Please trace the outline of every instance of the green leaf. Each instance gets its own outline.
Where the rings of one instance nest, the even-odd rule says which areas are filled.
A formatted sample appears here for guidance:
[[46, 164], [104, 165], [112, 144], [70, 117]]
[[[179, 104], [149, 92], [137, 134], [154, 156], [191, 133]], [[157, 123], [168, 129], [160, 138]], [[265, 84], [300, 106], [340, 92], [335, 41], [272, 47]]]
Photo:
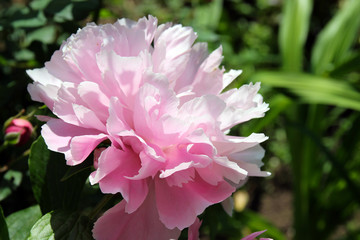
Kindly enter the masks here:
[[52, 1], [50, 0], [32, 0], [29, 5], [30, 5], [30, 7], [34, 10], [41, 10], [45, 9], [47, 5]]
[[70, 21], [74, 20], [73, 11], [73, 4], [68, 4], [68, 5], [64, 7], [61, 11], [57, 12], [54, 16], [54, 20], [57, 22], [61, 23], [63, 22]]
[[348, 74], [354, 71], [359, 71], [360, 53], [360, 51], [352, 56], [346, 61], [341, 64], [334, 69], [330, 74], [333, 77], [344, 76], [342, 75]]
[[32, 229], [28, 240], [36, 240], [40, 239], [45, 240], [49, 239], [64, 240], [70, 239], [83, 240], [93, 239], [91, 232], [92, 226], [93, 224], [90, 219], [77, 213], [58, 210], [60, 211], [56, 211], [48, 213], [36, 222]]
[[27, 49], [22, 49], [16, 52], [14, 52], [14, 56], [17, 61], [29, 61], [34, 59], [35, 57], [35, 53]]
[[0, 239], [5, 240], [9, 240], [9, 237], [7, 225], [5, 221], [4, 215], [1, 206], [0, 207]]
[[15, 17], [14, 15], [15, 20], [11, 22], [11, 25], [15, 28], [37, 27], [39, 27], [45, 25], [47, 20], [43, 12], [41, 11], [37, 11], [39, 12], [30, 12], [26, 14], [20, 14], [18, 13]]
[[88, 168], [68, 178], [64, 181], [60, 181], [71, 167], [67, 166], [63, 154], [56, 153], [48, 150], [46, 145], [42, 137], [40, 137], [32, 144], [29, 161], [30, 178], [35, 198], [38, 202], [43, 213], [46, 213], [52, 210], [61, 209], [75, 210], [78, 206], [79, 198], [85, 182], [91, 170]]
[[22, 181], [22, 173], [19, 171], [12, 170], [8, 170], [4, 175], [0, 183], [0, 201], [1, 201], [8, 197], [14, 191], [19, 187]]
[[223, 0], [214, 0], [207, 4], [201, 5], [200, 5], [195, 8], [194, 9], [194, 15], [193, 25], [195, 25], [201, 28], [208, 29], [216, 29], [219, 23], [221, 16], [222, 12]]
[[314, 75], [299, 73], [269, 72], [260, 72], [253, 75], [251, 81], [258, 81], [276, 88], [283, 88], [300, 97], [304, 102], [312, 104], [321, 104], [332, 105], [356, 110], [360, 110], [360, 94], [346, 82], [329, 78], [319, 77]]
[[283, 16], [281, 21], [279, 37], [279, 46], [281, 51], [282, 59], [283, 69], [287, 71], [301, 71], [303, 63], [303, 50], [306, 40], [308, 32], [311, 12], [312, 10], [312, 0], [288, 0], [284, 2]]
[[64, 0], [62, 1], [51, 1], [46, 7], [45, 11], [46, 13], [54, 15], [54, 20], [57, 22], [63, 22], [75, 20], [79, 20], [83, 19], [87, 17], [91, 11], [93, 11], [97, 9], [99, 5], [99, 0], [90, 0], [86, 1], [82, 0]]
[[85, 171], [86, 171], [88, 175], [88, 171], [92, 169], [92, 165], [90, 161], [85, 161], [84, 164], [77, 165], [69, 168], [66, 172], [64, 176], [62, 177], [61, 181], [65, 181], [82, 172]]
[[33, 225], [40, 219], [42, 215], [40, 209], [38, 205], [37, 205], [19, 211], [12, 214], [7, 217], [6, 220], [9, 232], [10, 239], [22, 240], [26, 240], [30, 234], [30, 231]]
[[360, 27], [360, 1], [356, 0], [346, 0], [343, 6], [320, 33], [316, 41], [312, 51], [311, 65], [314, 73], [321, 74], [331, 71], [340, 64], [347, 60], [349, 56], [349, 49], [356, 39], [358, 35]]
[[39, 41], [45, 44], [51, 44], [55, 42], [56, 38], [56, 27], [53, 25], [49, 25], [44, 27], [34, 30], [36, 31], [29, 32], [26, 36], [25, 41], [25, 46], [29, 46], [33, 41]]

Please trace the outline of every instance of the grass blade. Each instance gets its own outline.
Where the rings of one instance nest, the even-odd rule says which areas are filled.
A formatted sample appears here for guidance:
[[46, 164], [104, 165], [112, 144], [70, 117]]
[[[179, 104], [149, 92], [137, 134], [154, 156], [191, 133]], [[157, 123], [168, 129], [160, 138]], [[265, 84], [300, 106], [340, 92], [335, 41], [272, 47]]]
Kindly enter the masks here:
[[280, 27], [279, 44], [282, 56], [283, 70], [288, 71], [301, 71], [303, 63], [303, 48], [306, 40], [309, 27], [310, 17], [312, 9], [312, 0], [289, 0], [284, 2], [283, 16]]
[[301, 73], [268, 72], [260, 72], [252, 76], [251, 80], [255, 82], [258, 81], [276, 88], [283, 88], [300, 97], [305, 103], [314, 104], [321, 104], [332, 105], [360, 111], [360, 93], [354, 89], [351, 85], [346, 82], [335, 79], [320, 77], [314, 75]]
[[346, 61], [349, 56], [349, 50], [358, 35], [360, 28], [360, 1], [356, 0], [347, 0], [338, 12], [330, 21], [318, 36], [312, 51], [311, 65], [314, 73], [320, 75], [330, 71], [345, 61]]

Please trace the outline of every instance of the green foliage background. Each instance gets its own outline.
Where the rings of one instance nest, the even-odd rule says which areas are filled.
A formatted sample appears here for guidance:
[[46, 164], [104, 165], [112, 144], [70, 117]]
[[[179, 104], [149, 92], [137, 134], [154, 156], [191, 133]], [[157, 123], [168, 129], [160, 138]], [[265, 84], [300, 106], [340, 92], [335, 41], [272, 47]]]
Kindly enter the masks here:
[[[0, 122], [4, 124], [7, 119], [18, 114], [30, 120], [36, 127], [36, 136], [42, 123], [34, 118], [34, 114], [50, 114], [48, 110], [31, 101], [26, 89], [27, 84], [31, 81], [25, 73], [26, 69], [41, 67], [66, 38], [88, 22], [111, 23], [122, 17], [136, 19], [150, 14], [156, 16], [161, 24], [169, 21], [193, 27], [198, 34], [198, 41], [208, 42], [211, 51], [222, 44], [224, 55], [223, 65], [228, 69], [243, 69], [243, 74], [229, 87], [238, 87], [247, 82], [261, 82], [264, 99], [270, 104], [270, 109], [265, 118], [254, 120], [231, 130], [234, 135], [248, 135], [253, 132], [263, 132], [271, 138], [263, 145], [267, 152], [264, 161], [264, 168], [274, 174], [266, 179], [251, 179], [241, 192], [250, 198], [245, 209], [238, 209], [231, 218], [224, 213], [220, 206], [212, 206], [201, 216], [204, 220], [201, 230], [203, 239], [239, 239], [250, 232], [267, 229], [266, 236], [276, 239], [360, 239], [360, 140], [360, 34], [360, 1], [354, 0], [164, 0], [67, 0], [59, 1], [55, 0], [11, 1], [0, 1]], [[66, 167], [62, 155], [48, 151], [42, 139], [33, 136], [34, 143], [19, 147], [1, 145], [0, 150], [0, 206], [0, 239], [51, 239], [91, 239], [91, 229], [94, 221], [101, 212], [119, 200], [120, 196], [104, 198], [97, 187], [91, 187], [85, 178], [91, 170], [91, 158], [78, 168]], [[291, 203], [284, 202], [284, 196], [290, 196]], [[290, 211], [291, 215], [285, 214], [284, 210]], [[184, 231], [182, 238], [187, 238]]]

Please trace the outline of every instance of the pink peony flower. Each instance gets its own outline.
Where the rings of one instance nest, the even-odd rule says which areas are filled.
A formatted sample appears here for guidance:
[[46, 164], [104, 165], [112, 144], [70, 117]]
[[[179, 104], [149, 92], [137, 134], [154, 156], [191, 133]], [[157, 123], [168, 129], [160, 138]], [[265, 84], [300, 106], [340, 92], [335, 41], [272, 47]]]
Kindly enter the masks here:
[[[177, 238], [181, 230], [193, 224], [199, 215], [210, 205], [224, 201], [250, 176], [266, 176], [270, 174], [260, 170], [264, 151], [259, 144], [267, 139], [266, 135], [254, 133], [247, 137], [228, 136], [229, 129], [238, 124], [264, 115], [268, 108], [258, 93], [260, 83], [245, 85], [238, 89], [223, 91], [242, 71], [234, 70], [224, 73], [224, 68], [219, 68], [222, 58], [222, 47], [209, 54], [205, 43], [194, 43], [196, 36], [192, 28], [169, 24], [157, 25], [157, 18], [150, 16], [136, 22], [123, 18], [112, 24], [101, 25], [89, 24], [70, 37], [42, 68], [26, 71], [35, 82], [27, 87], [32, 99], [46, 104], [58, 118], [49, 120], [42, 128], [42, 134], [49, 149], [64, 154], [68, 165], [80, 164], [95, 149], [94, 159], [96, 170], [90, 175], [90, 183], [98, 183], [102, 192], [109, 194], [122, 193], [123, 200], [104, 214], [95, 224], [92, 235], [97, 239], [146, 239], [162, 239]], [[107, 148], [96, 148], [103, 140], [111, 143]]]
[[6, 126], [5, 131], [5, 139], [9, 138], [10, 139], [16, 139], [16, 145], [22, 145], [26, 143], [30, 138], [32, 133], [33, 133], [33, 127], [31, 123], [27, 120], [18, 118], [19, 119], [14, 119]]

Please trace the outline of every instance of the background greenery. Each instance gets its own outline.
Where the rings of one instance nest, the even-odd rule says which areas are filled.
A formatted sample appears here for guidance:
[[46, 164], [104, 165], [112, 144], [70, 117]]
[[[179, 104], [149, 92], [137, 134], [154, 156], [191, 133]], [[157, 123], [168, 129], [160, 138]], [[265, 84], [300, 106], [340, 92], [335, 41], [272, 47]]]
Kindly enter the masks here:
[[[360, 140], [360, 50], [359, 46], [360, 14], [360, 0], [261, 0], [122, 0], [34, 0], [0, 1], [0, 122], [4, 123], [7, 119], [20, 113], [34, 124], [38, 135], [41, 123], [31, 116], [48, 111], [30, 100], [26, 87], [30, 80], [25, 73], [25, 69], [41, 67], [64, 40], [87, 22], [112, 23], [118, 18], [127, 17], [135, 20], [149, 14], [156, 16], [161, 24], [170, 21], [193, 27], [198, 34], [198, 41], [207, 41], [211, 50], [223, 45], [225, 69], [243, 69], [243, 73], [231, 87], [240, 87], [243, 83], [261, 81], [263, 98], [270, 104], [270, 110], [265, 117], [232, 129], [232, 134], [247, 135], [253, 132], [263, 132], [271, 138], [263, 145], [266, 151], [264, 168], [274, 174], [266, 179], [250, 179], [247, 185], [234, 195], [236, 210], [231, 218], [222, 211], [221, 206], [213, 206], [203, 214], [202, 237], [206, 239], [235, 239], [254, 231], [268, 229], [266, 235], [275, 239], [360, 239]], [[76, 169], [66, 167], [63, 156], [46, 150], [43, 140], [39, 137], [30, 148], [31, 143], [21, 147], [13, 146], [0, 149], [0, 203], [2, 210], [0, 216], [0, 239], [23, 239], [55, 235], [55, 239], [91, 239], [91, 225], [103, 207], [111, 206], [117, 199], [102, 196], [98, 189], [85, 182], [90, 169], [88, 161]], [[55, 185], [59, 192], [51, 192]], [[80, 203], [75, 206], [68, 201]]]

